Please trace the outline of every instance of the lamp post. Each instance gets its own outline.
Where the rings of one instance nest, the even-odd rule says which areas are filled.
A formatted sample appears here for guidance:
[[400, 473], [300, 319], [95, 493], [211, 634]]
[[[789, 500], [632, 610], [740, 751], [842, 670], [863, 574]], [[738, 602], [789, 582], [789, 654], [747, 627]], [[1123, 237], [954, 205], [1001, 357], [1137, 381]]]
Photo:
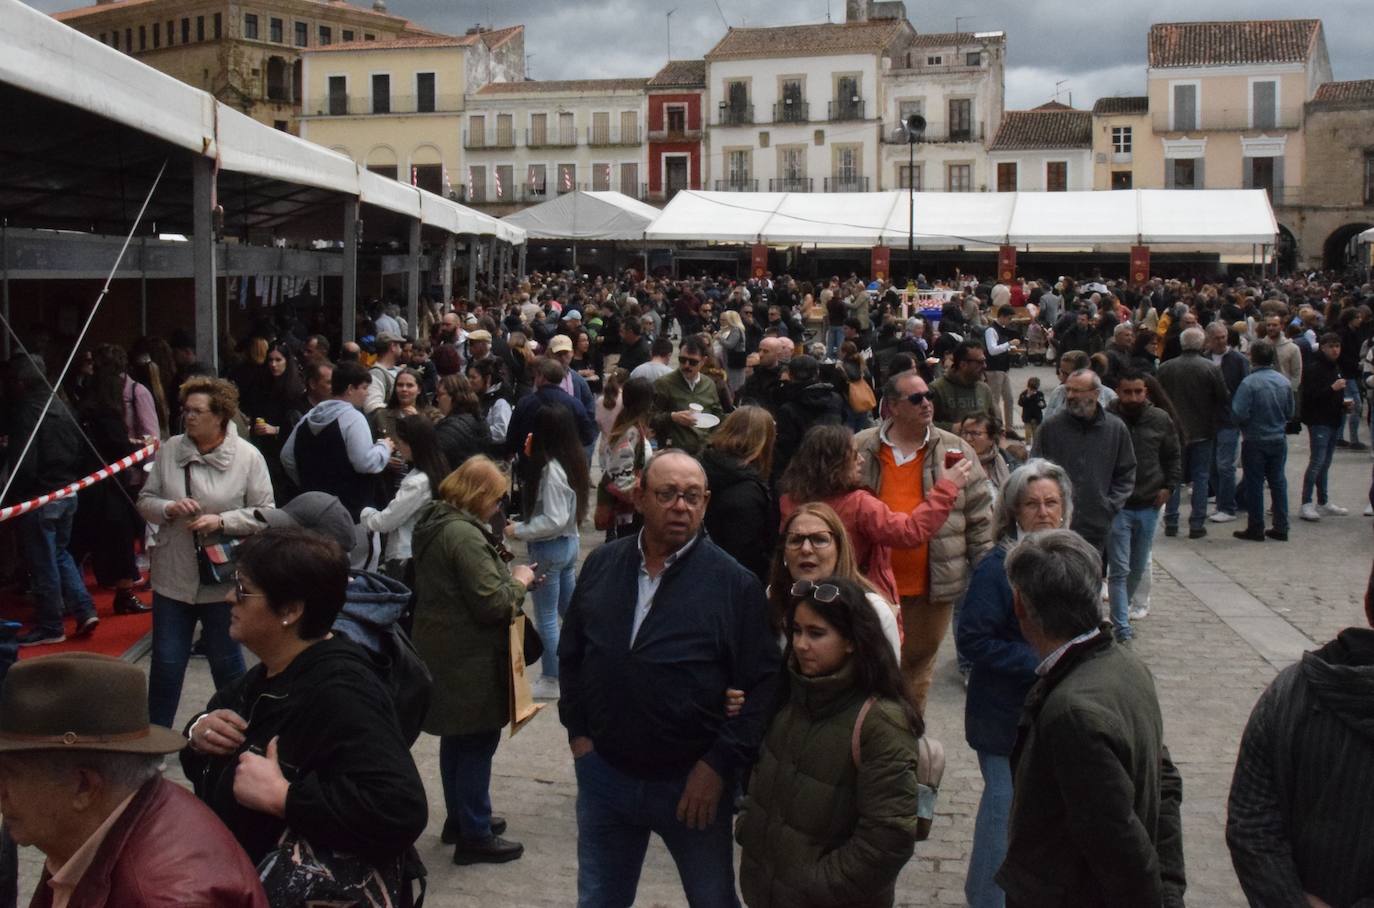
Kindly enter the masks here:
[[914, 281], [914, 151], [916, 144], [920, 142], [926, 129], [926, 120], [920, 114], [911, 114], [895, 129], [895, 136], [900, 140], [904, 140], [909, 148], [908, 178], [909, 214], [908, 249], [908, 283]]

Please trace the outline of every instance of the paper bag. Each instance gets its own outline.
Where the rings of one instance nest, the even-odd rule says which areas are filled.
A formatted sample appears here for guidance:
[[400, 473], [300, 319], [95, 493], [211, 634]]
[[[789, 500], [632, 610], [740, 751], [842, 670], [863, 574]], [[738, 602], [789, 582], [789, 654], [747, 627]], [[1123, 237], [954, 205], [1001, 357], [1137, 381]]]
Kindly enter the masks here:
[[510, 733], [512, 737], [546, 705], [534, 702], [524, 662], [524, 635], [526, 622], [522, 618], [511, 623], [508, 656], [510, 667]]

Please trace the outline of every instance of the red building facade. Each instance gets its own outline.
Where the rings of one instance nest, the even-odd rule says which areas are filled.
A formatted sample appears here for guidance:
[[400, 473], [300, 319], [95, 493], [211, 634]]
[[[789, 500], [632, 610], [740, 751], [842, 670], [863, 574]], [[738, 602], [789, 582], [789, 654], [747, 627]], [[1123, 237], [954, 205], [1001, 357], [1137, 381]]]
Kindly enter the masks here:
[[651, 200], [665, 202], [682, 189], [700, 189], [703, 185], [705, 63], [701, 60], [691, 61], [671, 61], [648, 84], [648, 191]]

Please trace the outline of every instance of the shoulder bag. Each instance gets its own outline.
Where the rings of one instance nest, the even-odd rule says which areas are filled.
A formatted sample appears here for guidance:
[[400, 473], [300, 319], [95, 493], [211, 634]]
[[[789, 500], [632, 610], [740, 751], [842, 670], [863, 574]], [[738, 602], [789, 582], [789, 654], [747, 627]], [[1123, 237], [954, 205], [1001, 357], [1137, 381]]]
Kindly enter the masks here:
[[[210, 536], [203, 536], [199, 533], [193, 533], [193, 540], [200, 583], [206, 585], [220, 585], [234, 581], [235, 576], [237, 551], [241, 541], [219, 533], [215, 542], [207, 541]], [[186, 497], [194, 497], [191, 490], [191, 464], [187, 463], [184, 468]]]
[[[313, 846], [303, 837], [287, 828], [276, 846], [258, 864], [258, 872], [269, 904], [274, 908], [308, 908], [325, 905], [335, 908], [421, 908], [424, 900], [426, 870], [413, 846], [400, 856], [376, 865], [358, 856]], [[420, 881], [420, 896], [415, 899], [412, 889], [412, 880]]]
[[[942, 743], [924, 734], [917, 742], [918, 759], [916, 772], [918, 788], [917, 828], [916, 841], [924, 841], [928, 839], [932, 828], [939, 788], [945, 768], [945, 756]], [[851, 756], [856, 769], [862, 766], [860, 745], [862, 725], [870, 709], [876, 701], [876, 697], [869, 697], [862, 706], [855, 721], [851, 737]]]

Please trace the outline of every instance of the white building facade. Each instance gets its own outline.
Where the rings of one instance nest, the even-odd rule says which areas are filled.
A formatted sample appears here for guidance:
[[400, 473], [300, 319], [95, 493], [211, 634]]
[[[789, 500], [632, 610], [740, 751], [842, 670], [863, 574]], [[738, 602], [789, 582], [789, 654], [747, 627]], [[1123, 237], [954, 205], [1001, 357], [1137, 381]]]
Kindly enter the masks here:
[[1007, 111], [988, 151], [990, 179], [989, 191], [1011, 192], [1048, 191], [1088, 191], [1093, 189], [1092, 130], [1092, 113], [1052, 103], [1031, 111]]

